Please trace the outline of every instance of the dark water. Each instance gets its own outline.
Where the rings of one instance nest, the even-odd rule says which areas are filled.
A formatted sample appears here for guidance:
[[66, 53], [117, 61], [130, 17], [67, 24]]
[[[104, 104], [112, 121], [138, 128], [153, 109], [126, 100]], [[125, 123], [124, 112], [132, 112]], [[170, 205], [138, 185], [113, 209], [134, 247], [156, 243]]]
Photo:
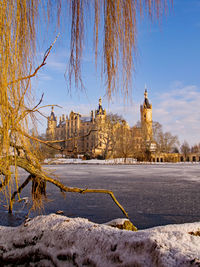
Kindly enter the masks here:
[[[200, 207], [199, 203], [200, 191], [200, 164], [161, 164], [159, 165], [133, 165], [119, 166], [97, 165], [68, 165], [48, 166], [48, 172], [57, 176], [64, 185], [85, 188], [102, 188], [112, 190], [118, 200], [123, 206], [128, 213], [131, 220], [139, 229], [147, 228], [159, 225], [173, 224], [200, 221]], [[94, 222], [101, 223], [117, 218], [125, 217], [112, 200], [109, 195], [91, 193], [87, 194], [67, 193], [63, 196], [60, 191], [53, 185], [47, 184], [47, 193], [48, 199], [42, 212], [44, 214], [54, 213], [59, 210], [62, 210], [66, 216], [75, 217], [85, 217]], [[13, 215], [8, 214], [2, 200], [0, 208], [0, 225], [16, 226], [22, 223], [25, 217], [28, 213], [28, 208], [23, 202], [19, 203], [15, 202]], [[22, 197], [30, 198], [31, 184], [22, 193]], [[27, 175], [25, 172], [20, 170], [21, 178], [21, 183]], [[33, 217], [41, 212], [30, 212], [29, 216]]]

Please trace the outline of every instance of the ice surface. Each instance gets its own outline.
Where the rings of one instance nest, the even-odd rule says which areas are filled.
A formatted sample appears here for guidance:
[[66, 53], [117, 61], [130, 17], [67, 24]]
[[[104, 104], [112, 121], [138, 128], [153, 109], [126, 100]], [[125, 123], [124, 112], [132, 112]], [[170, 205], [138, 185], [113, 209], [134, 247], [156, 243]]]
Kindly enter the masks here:
[[[123, 206], [128, 213], [131, 220], [139, 229], [143, 229], [161, 225], [200, 221], [199, 189], [200, 175], [200, 164], [193, 164], [144, 164], [122, 165], [74, 164], [67, 164], [43, 166], [49, 175], [58, 179], [67, 186], [86, 188], [100, 188], [112, 190], [118, 200]], [[49, 214], [58, 210], [62, 210], [66, 216], [73, 217], [82, 217], [87, 218], [94, 222], [101, 223], [123, 216], [120, 210], [114, 203], [108, 195], [100, 194], [83, 194], [67, 193], [65, 198], [54, 185], [47, 183], [47, 193], [48, 199], [44, 207], [43, 214]], [[28, 214], [28, 206], [30, 209], [30, 203], [23, 209], [25, 202], [16, 202], [14, 205], [14, 211], [13, 215], [7, 214], [7, 209], [2, 205], [6, 203], [6, 199], [0, 206], [0, 225], [17, 226], [24, 220], [24, 216]], [[21, 196], [31, 201], [31, 183], [22, 192]], [[29, 174], [19, 169], [20, 185]], [[3, 200], [2, 194], [0, 199]]]

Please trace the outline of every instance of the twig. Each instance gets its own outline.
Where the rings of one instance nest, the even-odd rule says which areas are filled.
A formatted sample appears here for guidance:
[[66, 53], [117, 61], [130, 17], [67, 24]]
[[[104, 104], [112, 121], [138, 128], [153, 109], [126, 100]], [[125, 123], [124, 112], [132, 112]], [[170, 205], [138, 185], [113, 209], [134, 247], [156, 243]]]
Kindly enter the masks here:
[[[56, 41], [59, 36], [59, 34], [58, 34], [55, 39], [53, 43], [51, 45], [46, 51], [44, 55], [42, 63], [37, 67], [33, 73], [27, 76], [19, 78], [9, 83], [8, 85], [10, 85], [14, 83], [18, 83], [17, 82], [32, 78], [33, 77], [36, 75], [40, 68], [44, 66], [45, 64], [46, 66], [46, 60], [49, 55], [52, 48]], [[26, 88], [25, 92], [25, 94], [27, 90]]]

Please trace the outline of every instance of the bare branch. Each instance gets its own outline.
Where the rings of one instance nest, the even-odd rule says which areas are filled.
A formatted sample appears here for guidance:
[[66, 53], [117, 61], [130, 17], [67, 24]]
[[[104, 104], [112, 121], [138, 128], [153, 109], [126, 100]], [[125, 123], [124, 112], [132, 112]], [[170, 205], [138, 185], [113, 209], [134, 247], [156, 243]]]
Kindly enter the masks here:
[[110, 195], [110, 196], [115, 203], [120, 209], [127, 218], [129, 218], [128, 215], [128, 214], [123, 207], [117, 200], [114, 195], [112, 191], [108, 190], [100, 189], [85, 189], [74, 187], [67, 187], [57, 180], [46, 175], [41, 169], [37, 168], [24, 158], [17, 157], [16, 160], [14, 157], [10, 157], [10, 161], [14, 163], [12, 164], [15, 164], [15, 159], [16, 161], [17, 166], [22, 168], [32, 175], [44, 181], [50, 182], [59, 188], [63, 191], [68, 192], [83, 193], [81, 194], [88, 193], [101, 193]]
[[[51, 45], [47, 50], [45, 53], [42, 63], [37, 67], [33, 73], [27, 76], [23, 77], [20, 78], [13, 81], [8, 84], [9, 85], [13, 84], [14, 83], [18, 83], [16, 82], [22, 81], [28, 79], [30, 79], [36, 75], [40, 68], [42, 68], [45, 64], [46, 66], [46, 60], [49, 55], [52, 48], [56, 41], [59, 36], [59, 34], [58, 34], [55, 39], [53, 43]], [[28, 85], [25, 91], [25, 94], [28, 89]], [[24, 93], [23, 97], [25, 95]]]
[[97, 131], [96, 129], [91, 129], [87, 134], [73, 137], [65, 139], [57, 140], [47, 140], [49, 141], [42, 140], [38, 138], [34, 137], [30, 135], [25, 132], [20, 131], [20, 129], [16, 129], [17, 132], [21, 132], [20, 133], [28, 138], [38, 142], [42, 143], [46, 145], [54, 144], [63, 142], [70, 141], [82, 138], [89, 136], [92, 132]]
[[12, 210], [13, 204], [15, 200], [15, 196], [18, 194], [20, 194], [24, 187], [26, 187], [28, 184], [32, 179], [33, 178], [32, 175], [29, 175], [27, 178], [17, 190], [18, 191], [13, 192], [10, 202], [9, 207], [9, 213], [12, 213]]

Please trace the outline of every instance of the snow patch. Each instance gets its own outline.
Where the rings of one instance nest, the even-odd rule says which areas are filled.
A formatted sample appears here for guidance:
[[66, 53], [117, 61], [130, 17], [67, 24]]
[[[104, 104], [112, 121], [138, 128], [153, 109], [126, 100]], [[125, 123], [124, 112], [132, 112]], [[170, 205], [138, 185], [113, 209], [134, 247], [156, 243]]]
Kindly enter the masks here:
[[94, 159], [88, 160], [83, 160], [79, 158], [75, 159], [71, 158], [49, 158], [44, 160], [44, 164], [95, 164], [104, 165], [109, 164], [107, 165], [114, 164], [133, 164], [137, 163], [137, 160], [133, 158], [127, 158], [126, 161], [122, 158], [109, 159], [103, 160]]
[[[95, 266], [99, 267], [130, 266], [164, 266], [184, 266], [199, 266], [200, 262], [200, 237], [189, 234], [192, 230], [194, 232], [200, 229], [200, 222], [188, 224], [162, 226], [136, 232], [121, 230], [105, 225], [96, 224], [82, 218], [70, 218], [60, 215], [53, 214], [46, 216], [39, 216], [31, 220], [27, 221], [17, 228], [0, 226], [0, 262], [3, 266], [6, 265], [39, 266]], [[123, 222], [120, 218], [119, 222]]]

